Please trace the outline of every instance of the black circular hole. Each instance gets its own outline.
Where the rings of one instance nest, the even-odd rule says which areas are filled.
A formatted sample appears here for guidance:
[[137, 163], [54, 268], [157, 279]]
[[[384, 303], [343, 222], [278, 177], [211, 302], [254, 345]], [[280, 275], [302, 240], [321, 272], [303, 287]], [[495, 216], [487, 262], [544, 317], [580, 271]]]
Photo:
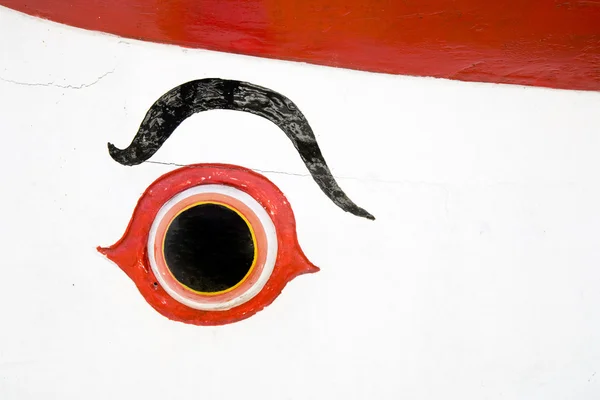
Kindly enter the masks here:
[[216, 292], [226, 290], [234, 286], [244, 278], [252, 266], [254, 259], [254, 244], [249, 226], [237, 212], [218, 204], [207, 203], [194, 206], [180, 213], [172, 222], [168, 228], [165, 236], [164, 255], [167, 266], [177, 281], [194, 290], [202, 292]]

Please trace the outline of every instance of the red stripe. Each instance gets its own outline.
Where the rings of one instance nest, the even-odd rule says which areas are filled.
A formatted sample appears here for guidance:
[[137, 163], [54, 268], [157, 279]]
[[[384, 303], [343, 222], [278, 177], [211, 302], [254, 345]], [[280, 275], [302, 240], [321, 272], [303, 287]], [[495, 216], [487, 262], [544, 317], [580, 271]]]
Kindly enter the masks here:
[[573, 89], [600, 90], [600, 1], [524, 0], [287, 0], [69, 0], [0, 0], [0, 4], [34, 15], [75, 26], [144, 40], [260, 56], [372, 71], [477, 81], [521, 84]]

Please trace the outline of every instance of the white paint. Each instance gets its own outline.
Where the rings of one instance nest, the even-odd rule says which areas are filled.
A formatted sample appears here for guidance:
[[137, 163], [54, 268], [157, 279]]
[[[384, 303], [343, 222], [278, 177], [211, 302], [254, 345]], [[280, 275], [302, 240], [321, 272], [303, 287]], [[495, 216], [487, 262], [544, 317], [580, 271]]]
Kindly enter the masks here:
[[[274, 224], [266, 210], [252, 197], [246, 193], [230, 186], [214, 184], [193, 187], [175, 195], [161, 207], [151, 227], [147, 248], [150, 265], [159, 283], [171, 297], [192, 308], [200, 310], [228, 310], [244, 303], [256, 296], [262, 289], [272, 274], [277, 256], [277, 236]], [[204, 193], [213, 193], [225, 195], [238, 200], [244, 204], [256, 215], [264, 230], [267, 244], [266, 252], [265, 264], [259, 277], [254, 284], [238, 297], [222, 302], [211, 302], [198, 299], [194, 300], [181, 295], [173, 288], [160, 272], [157, 265], [154, 251], [156, 240], [156, 235], [159, 225], [166, 215], [175, 205], [189, 197]]]
[[[459, 399], [594, 400], [600, 398], [600, 106], [600, 94], [388, 76], [141, 43], [61, 26], [0, 9], [0, 132], [5, 142], [0, 149], [2, 225], [3, 285], [0, 294], [0, 399], [73, 399], [140, 398], [162, 400], [197, 394], [205, 399]], [[156, 178], [175, 167], [148, 163], [128, 169], [112, 161], [105, 144], [128, 145], [150, 105], [166, 91], [183, 82], [207, 76], [245, 80], [276, 90], [292, 99], [311, 121], [326, 159], [349, 197], [377, 217], [374, 223], [342, 212], [319, 191], [287, 138], [274, 125], [253, 115], [223, 111], [199, 114], [186, 121], [151, 160], [176, 163], [225, 162], [262, 170], [286, 195], [296, 214], [300, 245], [322, 272], [296, 278], [270, 307], [243, 322], [221, 327], [199, 327], [168, 321], [149, 306], [120, 269], [95, 252], [95, 245], [111, 245], [123, 232], [140, 195]]]

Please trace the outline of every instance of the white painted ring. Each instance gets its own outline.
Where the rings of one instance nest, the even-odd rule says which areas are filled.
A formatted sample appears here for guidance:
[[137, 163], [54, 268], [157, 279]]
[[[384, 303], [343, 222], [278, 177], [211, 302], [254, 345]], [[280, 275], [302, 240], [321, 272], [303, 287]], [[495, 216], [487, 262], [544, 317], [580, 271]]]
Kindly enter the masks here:
[[[169, 295], [177, 301], [187, 306], [198, 310], [215, 311], [229, 310], [250, 300], [261, 291], [269, 279], [275, 266], [278, 248], [277, 234], [274, 224], [267, 212], [254, 198], [245, 192], [230, 186], [218, 184], [207, 184], [190, 188], [177, 194], [164, 204], [156, 215], [150, 230], [147, 247], [150, 266], [158, 282]], [[154, 252], [157, 232], [160, 223], [171, 208], [181, 201], [191, 196], [206, 193], [215, 193], [230, 196], [242, 202], [254, 212], [264, 229], [267, 244], [265, 264], [259, 278], [247, 291], [235, 298], [221, 302], [204, 302], [199, 299], [191, 299], [183, 297], [172, 288], [164, 277], [167, 272], [160, 273], [157, 264]]]

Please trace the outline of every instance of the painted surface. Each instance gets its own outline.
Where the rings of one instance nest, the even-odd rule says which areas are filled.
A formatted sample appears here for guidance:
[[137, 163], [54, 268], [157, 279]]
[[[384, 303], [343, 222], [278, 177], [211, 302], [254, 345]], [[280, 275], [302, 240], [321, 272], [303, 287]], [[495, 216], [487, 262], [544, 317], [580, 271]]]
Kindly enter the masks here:
[[[600, 93], [555, 90], [384, 75], [139, 42], [80, 30], [0, 9], [0, 150], [2, 285], [0, 292], [0, 399], [75, 399], [140, 398], [158, 400], [187, 397], [194, 392], [212, 400], [249, 399], [459, 399], [596, 400], [600, 397], [600, 268], [600, 135]], [[222, 326], [198, 326], [171, 321], [152, 309], [131, 280], [94, 248], [120, 238], [140, 197], [159, 177], [198, 162], [241, 165], [268, 178], [293, 206], [299, 246], [320, 272], [295, 277], [268, 308], [243, 321]], [[290, 141], [274, 123], [249, 113], [220, 110], [198, 113], [183, 121], [152, 158], [134, 168], [121, 165], [108, 156], [107, 140], [123, 148], [130, 143], [153, 102], [183, 82], [213, 77], [250, 82], [276, 91], [293, 100], [309, 122], [332, 173], [350, 199], [377, 217], [375, 221], [346, 214], [323, 194]]]
[[387, 0], [319, 0], [288, 1], [272, 0], [186, 0], [166, 1], [144, 0], [0, 0], [0, 4], [33, 15], [82, 28], [103, 31], [126, 37], [193, 47], [388, 73], [439, 77], [470, 81], [509, 83], [571, 89], [600, 90], [600, 3], [595, 1], [529, 0], [506, 0], [502, 1], [466, 0], [403, 1]]
[[[126, 232], [121, 240], [112, 247], [97, 249], [119, 265], [135, 283], [148, 302], [159, 312], [173, 320], [200, 325], [220, 325], [239, 321], [252, 316], [274, 300], [290, 280], [299, 275], [317, 271], [302, 252], [296, 238], [296, 226], [291, 206], [277, 187], [266, 178], [234, 165], [194, 164], [165, 175], [152, 184], [140, 199]], [[245, 82], [215, 78], [207, 78], [181, 84], [165, 93], [151, 106], [130, 145], [125, 149], [119, 149], [109, 142], [108, 149], [113, 160], [127, 166], [138, 165], [151, 158], [182, 123], [196, 113], [217, 110], [243, 111], [262, 117], [278, 126], [291, 141], [314, 180], [329, 199], [344, 211], [372, 220], [372, 215], [352, 202], [339, 186], [326, 163], [310, 125], [298, 107], [288, 98], [270, 89]], [[244, 252], [244, 248], [251, 247], [254, 254], [249, 270], [238, 260], [232, 265], [225, 260], [225, 254], [213, 261], [206, 253], [214, 253], [216, 244], [196, 243], [191, 250], [182, 238], [174, 245], [173, 261], [188, 272], [178, 274], [193, 279], [198, 287], [226, 285], [215, 291], [194, 290], [176, 277], [176, 265], [168, 262], [165, 252], [166, 233], [176, 217], [183, 211], [207, 203], [227, 207], [243, 218], [249, 229], [250, 243], [230, 243], [230, 247], [222, 250], [229, 256]], [[223, 276], [238, 268], [246, 271], [237, 279]], [[231, 241], [233, 232], [222, 231], [218, 240]], [[213, 208], [212, 218], [218, 226], [226, 222], [215, 214], [219, 208]], [[190, 251], [196, 253], [207, 244], [203, 255], [190, 256]], [[208, 221], [196, 218], [196, 224]], [[231, 279], [235, 280], [229, 286], [225, 283]], [[181, 262], [181, 256], [190, 259]], [[202, 236], [205, 243], [209, 237]]]

